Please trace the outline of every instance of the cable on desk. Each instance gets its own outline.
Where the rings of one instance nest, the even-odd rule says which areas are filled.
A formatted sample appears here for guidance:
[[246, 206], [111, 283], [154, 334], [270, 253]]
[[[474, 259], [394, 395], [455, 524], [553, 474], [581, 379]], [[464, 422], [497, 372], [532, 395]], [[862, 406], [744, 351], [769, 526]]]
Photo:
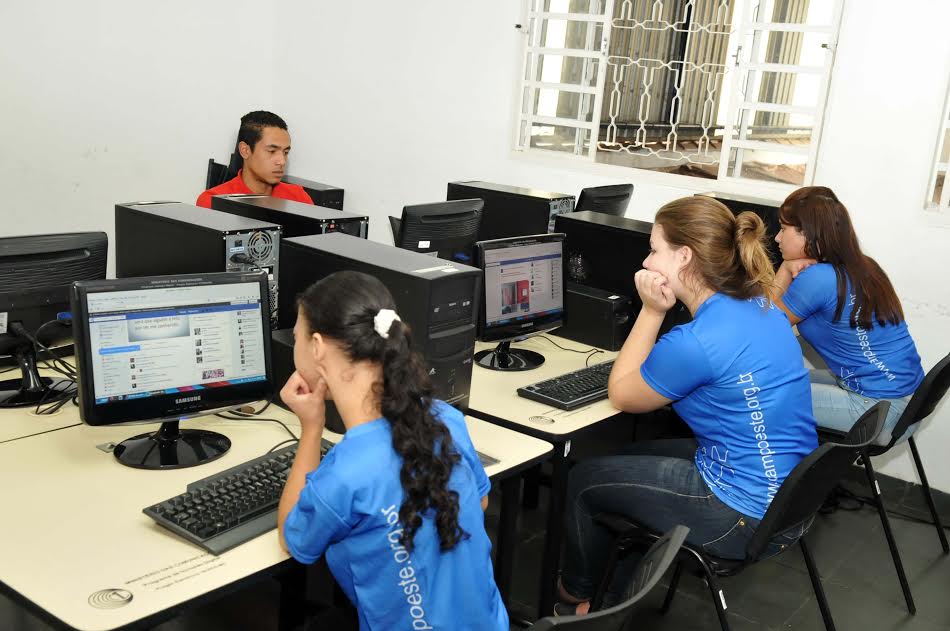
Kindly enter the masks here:
[[587, 353], [591, 353], [595, 351], [602, 352], [595, 348], [590, 348], [585, 350], [573, 349], [568, 348], [563, 346], [559, 344], [549, 337], [545, 335], [539, 335], [538, 338], [546, 340], [551, 343], [558, 348], [562, 350], [583, 354]]
[[278, 419], [270, 418], [257, 417], [253, 415], [241, 413], [232, 413], [230, 414], [220, 413], [216, 413], [215, 416], [229, 420], [263, 422], [273, 422], [282, 426], [292, 438], [292, 440], [298, 440], [298, 437], [292, 432], [288, 426]]
[[589, 367], [590, 365], [590, 360], [594, 355], [605, 352], [597, 349], [593, 349], [588, 355], [585, 361], [585, 367]]
[[299, 439], [289, 439], [281, 442], [276, 445], [266, 452], [268, 454], [272, 453], [278, 449], [282, 446], [289, 443], [294, 443], [299, 442]]

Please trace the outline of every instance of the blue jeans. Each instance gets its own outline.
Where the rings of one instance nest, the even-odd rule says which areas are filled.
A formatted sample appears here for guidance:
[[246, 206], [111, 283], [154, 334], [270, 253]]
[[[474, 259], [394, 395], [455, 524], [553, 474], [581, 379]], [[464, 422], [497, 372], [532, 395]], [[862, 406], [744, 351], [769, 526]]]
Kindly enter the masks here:
[[[849, 431], [857, 420], [869, 409], [881, 400], [862, 395], [846, 388], [843, 381], [837, 378], [828, 370], [818, 370], [812, 369], [809, 376], [812, 386], [812, 394], [813, 412], [819, 428], [826, 428], [845, 433]], [[890, 406], [883, 428], [876, 442], [880, 445], [886, 445], [890, 442], [892, 431], [913, 395], [909, 395], [898, 399], [888, 399]], [[915, 432], [919, 423], [915, 423], [908, 428], [898, 442], [904, 441]]]
[[[570, 471], [566, 509], [566, 555], [561, 580], [566, 591], [577, 598], [586, 600], [593, 597], [604, 572], [612, 541], [611, 533], [593, 521], [593, 516], [602, 512], [620, 514], [656, 532], [664, 532], [681, 523], [691, 529], [686, 541], [714, 556], [738, 559], [745, 558], [746, 547], [760, 522], [722, 503], [704, 482], [693, 460], [697, 446], [694, 438], [648, 441], [629, 445], [624, 455], [595, 458], [578, 464]], [[633, 553], [619, 568], [604, 600], [605, 607], [622, 601], [639, 555]], [[806, 529], [807, 525], [776, 536], [762, 558], [770, 556], [796, 541]]]

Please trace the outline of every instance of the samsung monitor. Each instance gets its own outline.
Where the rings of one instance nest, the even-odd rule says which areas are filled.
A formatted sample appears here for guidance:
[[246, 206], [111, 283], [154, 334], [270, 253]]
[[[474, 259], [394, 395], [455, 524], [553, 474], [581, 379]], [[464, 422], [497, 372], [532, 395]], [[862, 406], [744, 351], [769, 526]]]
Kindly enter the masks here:
[[633, 184], [621, 184], [586, 188], [581, 191], [575, 211], [592, 211], [616, 216], [623, 217], [631, 199], [633, 191]]
[[67, 344], [72, 338], [69, 292], [72, 281], [105, 278], [108, 240], [104, 232], [76, 233], [24, 236], [0, 238], [0, 355], [19, 368], [19, 378], [0, 381], [0, 407], [30, 406], [55, 401], [74, 394], [73, 379], [54, 379], [38, 376], [36, 360], [47, 361], [54, 359], [52, 348]]
[[484, 203], [481, 199], [464, 199], [458, 200], [405, 206], [398, 226], [391, 224], [398, 235], [394, 234], [394, 242], [397, 247], [438, 257], [444, 259], [471, 265], [473, 257], [472, 249], [476, 240], [481, 220]]
[[230, 447], [230, 440], [219, 433], [193, 429], [179, 430], [179, 421], [230, 409], [271, 396], [272, 386], [267, 274], [263, 272], [227, 272], [219, 273], [150, 277], [74, 283], [72, 294], [73, 325], [79, 372], [79, 404], [82, 421], [94, 426], [136, 422], [163, 422], [158, 432], [137, 435], [118, 444], [112, 452], [119, 461], [128, 466], [151, 469], [181, 468], [208, 462], [223, 455]]
[[477, 242], [476, 247], [476, 263], [484, 272], [484, 292], [478, 326], [478, 338], [484, 342], [500, 342], [495, 349], [475, 353], [476, 365], [495, 370], [526, 370], [536, 368], [544, 362], [543, 355], [530, 350], [510, 348], [511, 343], [561, 326], [564, 321], [565, 286], [563, 253], [564, 233], [545, 234]]

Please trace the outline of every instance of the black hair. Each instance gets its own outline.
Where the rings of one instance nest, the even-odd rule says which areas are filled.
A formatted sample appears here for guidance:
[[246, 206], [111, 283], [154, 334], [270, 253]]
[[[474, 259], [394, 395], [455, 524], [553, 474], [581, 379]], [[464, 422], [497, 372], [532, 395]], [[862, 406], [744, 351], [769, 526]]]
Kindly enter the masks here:
[[374, 319], [382, 308], [395, 310], [394, 299], [381, 281], [369, 275], [353, 271], [340, 271], [332, 274], [312, 285], [298, 299], [298, 306], [311, 332], [318, 332], [339, 344], [350, 361], [369, 361], [382, 365], [383, 380], [371, 394], [378, 397], [382, 414], [391, 425], [393, 448], [403, 459], [400, 475], [404, 496], [398, 515], [403, 529], [399, 542], [411, 552], [415, 534], [422, 524], [422, 515], [434, 508], [441, 551], [449, 550], [468, 535], [458, 525], [459, 495], [447, 486], [453, 467], [461, 460], [449, 431], [431, 412], [432, 387], [422, 360], [411, 348], [411, 332], [406, 324], [398, 320], [393, 321], [385, 339], [375, 330]]
[[281, 117], [273, 113], [266, 111], [252, 111], [242, 117], [238, 135], [238, 143], [244, 142], [249, 146], [252, 151], [261, 138], [264, 127], [276, 127], [287, 131], [287, 124]]

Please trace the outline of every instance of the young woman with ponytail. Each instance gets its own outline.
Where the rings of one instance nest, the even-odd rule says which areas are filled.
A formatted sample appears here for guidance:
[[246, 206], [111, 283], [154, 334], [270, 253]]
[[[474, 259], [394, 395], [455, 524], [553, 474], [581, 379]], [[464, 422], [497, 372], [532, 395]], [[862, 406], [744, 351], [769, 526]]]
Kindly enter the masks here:
[[[331, 275], [308, 288], [299, 299], [294, 354], [296, 371], [281, 391], [281, 398], [300, 419], [302, 436], [279, 506], [278, 524], [281, 543], [299, 562], [312, 563], [324, 555], [335, 579], [359, 611], [360, 629], [450, 629], [508, 630], [508, 618], [494, 580], [483, 514], [490, 486], [467, 432], [462, 413], [434, 398], [422, 361], [411, 349], [410, 330], [397, 316], [391, 294], [379, 280], [361, 273], [346, 271]], [[332, 398], [347, 429], [343, 439], [320, 461], [320, 445], [324, 427], [326, 398]]]
[[780, 208], [781, 229], [776, 238], [784, 259], [777, 275], [773, 298], [828, 366], [828, 370], [811, 370], [813, 408], [819, 426], [847, 432], [864, 412], [882, 399], [890, 401], [890, 409], [878, 443], [888, 444], [894, 427], [924, 376], [921, 361], [907, 327], [900, 302], [886, 274], [876, 262], [862, 252], [847, 210], [831, 189], [824, 187], [804, 187], [792, 193]]
[[[817, 444], [807, 371], [785, 315], [768, 301], [774, 273], [764, 245], [764, 225], [756, 215], [746, 212], [736, 217], [719, 202], [702, 196], [671, 201], [658, 211], [650, 238], [651, 251], [634, 281], [643, 305], [634, 326], [612, 369], [608, 385], [609, 399], [619, 410], [642, 414], [670, 404], [694, 432], [695, 438], [636, 442], [621, 455], [597, 458], [580, 463], [570, 472], [567, 509], [567, 549], [556, 613], [585, 613], [605, 567], [611, 538], [592, 518], [599, 512], [619, 513], [660, 533], [680, 523], [691, 528], [687, 541], [723, 558], [744, 558], [745, 549], [785, 477]], [[692, 322], [676, 327], [657, 340], [662, 320], [678, 298], [692, 312]], [[626, 562], [605, 597], [605, 605], [620, 601], [634, 560]], [[807, 524], [777, 536], [772, 549], [795, 542]]]

